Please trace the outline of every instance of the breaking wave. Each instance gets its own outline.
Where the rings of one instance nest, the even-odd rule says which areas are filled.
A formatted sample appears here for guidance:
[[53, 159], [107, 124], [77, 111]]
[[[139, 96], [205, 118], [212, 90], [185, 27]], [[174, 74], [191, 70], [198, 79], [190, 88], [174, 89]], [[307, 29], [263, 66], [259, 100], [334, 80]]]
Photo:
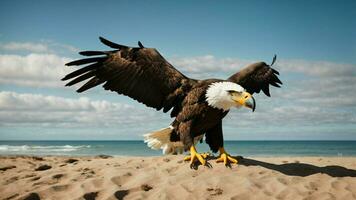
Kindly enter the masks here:
[[0, 152], [16, 152], [21, 153], [21, 152], [25, 153], [34, 152], [71, 152], [76, 151], [87, 148], [90, 148], [90, 145], [79, 145], [75, 146], [69, 145], [53, 146], [49, 146], [27, 145], [0, 145]]

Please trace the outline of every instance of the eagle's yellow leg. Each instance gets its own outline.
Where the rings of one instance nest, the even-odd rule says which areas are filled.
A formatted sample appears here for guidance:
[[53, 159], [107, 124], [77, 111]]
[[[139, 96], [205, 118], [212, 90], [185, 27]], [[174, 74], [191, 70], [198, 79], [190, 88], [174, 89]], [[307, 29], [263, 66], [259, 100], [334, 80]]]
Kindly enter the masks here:
[[192, 165], [196, 159], [203, 165], [206, 165], [206, 160], [204, 159], [208, 157], [208, 153], [200, 154], [196, 151], [196, 149], [193, 144], [190, 148], [190, 156], [186, 156], [184, 159], [184, 161], [189, 161], [190, 159], [190, 164]]
[[220, 153], [220, 157], [215, 161], [218, 162], [224, 162], [224, 163], [226, 166], [230, 164], [230, 163], [234, 163], [237, 164], [238, 162], [237, 160], [233, 158], [227, 153], [223, 147], [220, 147], [219, 149]]

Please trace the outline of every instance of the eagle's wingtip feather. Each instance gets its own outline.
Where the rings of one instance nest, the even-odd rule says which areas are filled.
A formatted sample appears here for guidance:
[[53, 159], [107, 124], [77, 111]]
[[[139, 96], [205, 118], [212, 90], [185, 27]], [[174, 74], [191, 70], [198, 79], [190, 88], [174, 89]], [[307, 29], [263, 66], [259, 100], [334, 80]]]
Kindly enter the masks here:
[[138, 42], [138, 46], [141, 48], [145, 48], [141, 42], [139, 40]]

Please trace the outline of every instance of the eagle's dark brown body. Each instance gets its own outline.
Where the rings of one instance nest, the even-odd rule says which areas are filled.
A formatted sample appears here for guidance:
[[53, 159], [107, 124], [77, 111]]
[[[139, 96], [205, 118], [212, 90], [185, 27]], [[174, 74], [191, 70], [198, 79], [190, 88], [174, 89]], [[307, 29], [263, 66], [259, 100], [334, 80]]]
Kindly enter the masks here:
[[156, 49], [146, 48], [139, 42], [139, 47], [129, 47], [111, 42], [103, 38], [99, 39], [104, 43], [115, 50], [109, 51], [88, 51], [80, 52], [81, 55], [90, 56], [99, 56], [74, 61], [66, 64], [67, 66], [89, 64], [84, 67], [73, 72], [65, 76], [62, 80], [66, 80], [73, 79], [65, 86], [70, 86], [85, 80], [90, 79], [76, 91], [82, 92], [101, 84], [107, 90], [115, 91], [119, 94], [126, 95], [150, 107], [167, 112], [171, 110], [171, 117], [175, 118], [172, 124], [174, 129], [170, 137], [171, 141], [182, 141], [186, 150], [193, 144], [193, 138], [199, 135], [205, 134], [206, 140], [212, 151], [216, 152], [223, 145], [222, 120], [226, 115], [228, 111], [209, 106], [206, 100], [206, 92], [208, 88], [212, 83], [217, 82], [229, 81], [241, 85], [249, 93], [258, 93], [262, 90], [267, 96], [270, 96], [269, 89], [270, 84], [277, 87], [283, 83], [277, 78], [278, 72], [263, 62], [253, 64], [243, 69], [226, 80], [211, 79], [207, 80], [200, 80], [190, 79], [177, 70], [161, 56]]
[[224, 111], [220, 109], [214, 108], [208, 105], [206, 101], [206, 91], [210, 84], [225, 80], [212, 79], [207, 80], [199, 81], [193, 83], [189, 92], [187, 92], [181, 104], [181, 108], [174, 121], [171, 125], [175, 128], [171, 136], [171, 141], [182, 141], [186, 150], [193, 144], [193, 138], [201, 135], [206, 134], [206, 141], [209, 145], [212, 151], [216, 152], [223, 143], [222, 128], [222, 120], [226, 115], [229, 111]]

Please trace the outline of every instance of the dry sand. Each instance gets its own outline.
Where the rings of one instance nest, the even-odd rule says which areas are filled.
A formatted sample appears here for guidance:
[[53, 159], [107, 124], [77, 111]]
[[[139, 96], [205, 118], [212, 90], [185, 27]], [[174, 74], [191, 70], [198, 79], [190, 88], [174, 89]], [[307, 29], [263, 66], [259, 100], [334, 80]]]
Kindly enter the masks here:
[[210, 160], [212, 168], [201, 166], [196, 170], [191, 170], [188, 163], [182, 162], [183, 156], [141, 157], [124, 157], [118, 158], [92, 157], [55, 157], [5, 156], [0, 158], [0, 199], [107, 199], [111, 200], [120, 199], [238, 199], [246, 200], [251, 199], [340, 199], [345, 200], [356, 199], [356, 157], [306, 157], [250, 158], [241, 159], [239, 165], [226, 168], [223, 164]]

